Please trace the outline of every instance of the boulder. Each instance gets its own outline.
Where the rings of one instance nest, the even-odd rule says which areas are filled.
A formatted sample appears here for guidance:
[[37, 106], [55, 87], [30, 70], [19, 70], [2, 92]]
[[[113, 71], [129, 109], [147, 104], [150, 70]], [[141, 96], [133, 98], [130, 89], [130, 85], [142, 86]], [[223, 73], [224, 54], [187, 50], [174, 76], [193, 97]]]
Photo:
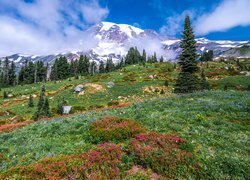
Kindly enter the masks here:
[[77, 85], [74, 89], [75, 94], [76, 93], [79, 93], [83, 91], [84, 86], [82, 85]]
[[63, 114], [70, 114], [71, 110], [72, 110], [72, 106], [63, 106]]
[[113, 82], [108, 82], [107, 85], [108, 88], [110, 88], [114, 87], [115, 83]]

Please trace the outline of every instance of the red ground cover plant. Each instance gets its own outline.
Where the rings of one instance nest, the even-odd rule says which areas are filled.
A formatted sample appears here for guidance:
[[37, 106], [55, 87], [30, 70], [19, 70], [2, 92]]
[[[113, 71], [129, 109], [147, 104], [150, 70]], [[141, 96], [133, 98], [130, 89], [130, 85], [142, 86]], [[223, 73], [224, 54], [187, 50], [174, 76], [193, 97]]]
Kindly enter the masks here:
[[177, 136], [169, 134], [161, 134], [159, 133], [152, 132], [148, 133], [143, 133], [136, 135], [134, 139], [131, 140], [128, 146], [130, 153], [135, 155], [135, 162], [145, 167], [150, 168], [154, 171], [163, 175], [167, 177], [172, 178], [178, 176], [178, 177], [182, 176], [185, 177], [185, 172], [190, 172], [190, 169], [194, 169], [193, 166], [193, 155], [189, 150], [185, 150], [185, 146], [187, 145], [187, 141]]
[[55, 180], [64, 179], [119, 179], [121, 173], [120, 172], [119, 166], [122, 162], [122, 157], [125, 153], [120, 146], [113, 144], [107, 143], [99, 145], [85, 153], [78, 155], [63, 155], [51, 157], [47, 157], [41, 160], [26, 166], [21, 166], [12, 168], [6, 171], [0, 175], [0, 179], [12, 178], [17, 179], [51, 179]]
[[80, 170], [83, 174], [85, 178], [92, 179], [117, 179], [120, 175], [120, 171], [119, 166], [122, 162], [122, 156], [125, 156], [125, 152], [122, 150], [121, 146], [116, 145], [116, 144], [105, 143], [99, 145], [94, 149], [89, 151], [89, 152], [82, 155], [82, 156], [85, 161], [84, 165], [80, 167]]
[[28, 122], [24, 123], [9, 124], [1, 125], [0, 128], [0, 133], [3, 132], [8, 132], [16, 129], [27, 125], [28, 124], [30, 123]]
[[114, 141], [122, 141], [133, 137], [137, 134], [146, 131], [140, 124], [133, 120], [120, 118], [118, 117], [106, 117], [98, 121], [94, 122], [90, 125], [90, 133], [95, 140], [95, 141], [99, 142], [99, 141], [103, 142]]

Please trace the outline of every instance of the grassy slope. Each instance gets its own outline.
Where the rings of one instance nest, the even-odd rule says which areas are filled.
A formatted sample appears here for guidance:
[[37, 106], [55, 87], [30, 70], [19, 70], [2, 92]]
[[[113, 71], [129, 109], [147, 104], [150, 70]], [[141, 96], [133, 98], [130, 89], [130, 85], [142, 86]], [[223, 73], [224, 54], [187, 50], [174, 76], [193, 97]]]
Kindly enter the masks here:
[[[55, 108], [59, 99], [64, 96], [70, 105], [83, 107], [87, 109], [94, 105], [105, 105], [112, 100], [117, 100], [119, 96], [125, 96], [129, 98], [125, 101], [137, 101], [138, 98], [146, 101], [125, 108], [106, 110], [107, 111], [85, 113], [66, 118], [55, 117], [55, 121], [45, 122], [37, 122], [9, 133], [0, 134], [0, 151], [7, 159], [4, 163], [0, 164], [0, 172], [15, 165], [19, 165], [28, 164], [44, 157], [59, 154], [77, 154], [87, 150], [93, 147], [89, 139], [89, 133], [88, 128], [90, 123], [103, 117], [112, 115], [134, 119], [140, 122], [148, 129], [164, 133], [169, 132], [173, 132], [191, 141], [195, 148], [195, 153], [199, 160], [207, 171], [209, 176], [213, 176], [217, 178], [237, 177], [240, 178], [250, 173], [250, 156], [249, 132], [250, 120], [250, 98], [249, 91], [214, 91], [182, 96], [164, 97], [164, 95], [160, 98], [155, 94], [147, 95], [142, 93], [142, 87], [150, 85], [163, 85], [164, 79], [168, 79], [171, 88], [177, 75], [177, 70], [166, 72], [169, 65], [167, 62], [160, 64], [149, 64], [145, 67], [137, 65], [127, 67], [121, 70], [107, 74], [85, 77], [79, 80], [66, 80], [55, 83], [51, 82], [46, 83], [47, 92], [54, 92], [67, 85], [73, 86], [56, 94], [51, 96], [50, 107]], [[209, 62], [209, 68], [205, 69], [205, 73], [211, 73], [211, 81], [217, 84], [217, 89], [222, 89], [226, 83], [231, 85], [228, 89], [235, 89], [235, 87], [240, 85], [245, 88], [250, 85], [249, 77], [243, 76], [230, 76], [230, 74], [224, 67], [228, 65], [223, 63]], [[1, 97], [0, 102], [0, 106], [4, 106], [9, 100], [10, 104], [1, 109], [0, 111], [10, 110], [16, 114], [5, 116], [0, 116], [0, 122], [15, 116], [20, 116], [29, 120], [36, 108], [31, 109], [27, 108], [27, 99], [17, 105], [14, 97], [5, 102]], [[101, 84], [105, 87], [108, 81], [115, 81], [115, 86], [107, 91], [91, 95], [85, 95], [81, 97], [75, 95], [72, 90], [75, 85], [90, 82]], [[3, 90], [12, 90], [16, 98], [21, 98], [22, 95], [39, 94], [41, 84], [36, 84], [32, 89], [32, 85], [19, 86], [9, 89], [1, 89]], [[145, 80], [145, 77], [156, 74], [159, 78]], [[134, 76], [135, 81], [124, 80], [124, 78]], [[216, 81], [212, 79], [218, 75], [224, 78]], [[155, 98], [155, 100], [148, 100], [146, 99]], [[207, 67], [204, 63], [203, 68]]]
[[242, 178], [244, 175], [246, 178], [250, 171], [249, 167], [250, 161], [249, 152], [250, 154], [250, 145], [249, 141], [250, 133], [249, 129], [250, 127], [250, 96], [249, 92], [238, 92], [230, 91], [226, 92], [220, 91], [213, 91], [209, 92], [188, 95], [157, 99], [136, 104], [129, 107], [99, 112], [92, 112], [63, 119], [59, 118], [54, 121], [35, 123], [23, 128], [10, 133], [0, 134], [0, 152], [7, 156], [9, 161], [2, 165], [1, 170], [5, 169], [16, 164], [26, 164], [46, 156], [57, 154], [76, 154], [87, 150], [93, 146], [88, 139], [88, 128], [90, 123], [104, 116], [111, 115], [135, 119], [136, 121], [140, 122], [148, 129], [163, 133], [168, 132], [173, 132], [191, 141], [195, 148], [195, 154], [208, 172], [208, 176], [213, 176], [218, 178], [235, 177]]

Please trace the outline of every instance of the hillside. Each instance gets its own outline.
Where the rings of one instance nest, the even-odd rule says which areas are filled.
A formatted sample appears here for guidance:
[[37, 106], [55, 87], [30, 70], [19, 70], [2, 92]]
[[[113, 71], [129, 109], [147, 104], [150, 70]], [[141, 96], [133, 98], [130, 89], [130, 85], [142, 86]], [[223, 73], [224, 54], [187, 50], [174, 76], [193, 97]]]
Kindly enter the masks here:
[[222, 53], [221, 56], [228, 57], [238, 57], [245, 58], [250, 57], [250, 45], [249, 43], [244, 45], [243, 46], [230, 49]]
[[[173, 94], [173, 87], [179, 71], [179, 67], [172, 63], [167, 62], [142, 65], [131, 65], [110, 73], [98, 74], [91, 76], [82, 76], [78, 79], [70, 78], [66, 80], [46, 83], [46, 95], [48, 96], [53, 117], [44, 119], [34, 122], [32, 117], [37, 107], [28, 108], [28, 98], [30, 94], [34, 96], [34, 104], [37, 104], [42, 83], [33, 84], [1, 89], [1, 95], [3, 91], [9, 92], [12, 96], [6, 99], [0, 98], [0, 178], [13, 177], [52, 178], [56, 179], [67, 178], [79, 179], [89, 177], [126, 178], [130, 179], [175, 177], [180, 178], [186, 177], [193, 178], [234, 178], [242, 179], [247, 178], [250, 171], [249, 166], [249, 130], [250, 98], [249, 94], [250, 80], [249, 76], [242, 74], [234, 61], [226, 62], [210, 62], [198, 65], [203, 68], [212, 88], [211, 91], [197, 93], [186, 95], [179, 95]], [[58, 103], [64, 98], [68, 105], [73, 107], [72, 114], [61, 116], [56, 111]], [[162, 168], [170, 165], [156, 159], [168, 157], [168, 153], [174, 153], [177, 160], [170, 159], [172, 170], [163, 172]], [[84, 86], [84, 93], [80, 94], [74, 93], [74, 88], [80, 85]], [[111, 124], [114, 116], [126, 119], [118, 120], [118, 124]], [[103, 128], [92, 129], [96, 122]], [[162, 149], [162, 143], [172, 151]], [[153, 153], [145, 153], [147, 148], [151, 149]], [[248, 61], [240, 60], [247, 66]], [[145, 147], [144, 140], [150, 144]], [[151, 133], [148, 138], [147, 133]], [[108, 140], [110, 144], [105, 143]]]
[[[65, 158], [86, 152], [95, 146], [90, 136], [89, 125], [93, 122], [101, 119], [106, 116], [116, 116], [133, 119], [137, 122], [141, 123], [147, 130], [163, 133], [174, 133], [188, 140], [192, 146], [196, 162], [199, 169], [196, 175], [191, 170], [186, 172], [185, 177], [194, 178], [194, 177], [213, 178], [225, 178], [229, 177], [243, 179], [248, 177], [249, 171], [249, 144], [247, 140], [250, 136], [249, 131], [249, 107], [250, 97], [248, 92], [235, 92], [214, 91], [189, 95], [166, 98], [159, 98], [149, 101], [135, 104], [125, 108], [91, 112], [66, 118], [58, 118], [52, 121], [38, 122], [10, 133], [0, 134], [0, 149], [5, 162], [1, 168], [2, 172], [11, 167], [18, 165], [25, 169], [25, 165], [32, 163], [34, 164], [30, 167], [39, 165], [39, 160], [47, 156], [47, 167], [51, 166], [50, 171], [61, 173], [60, 177], [65, 177], [65, 172], [62, 168], [55, 171], [56, 166], [71, 169], [73, 165], [67, 164]], [[122, 177], [126, 174], [132, 178], [151, 177], [152, 171], [140, 169], [133, 174], [128, 170], [134, 166], [140, 167], [140, 164], [133, 164], [134, 158], [131, 154], [127, 159], [122, 160], [123, 166], [123, 170], [118, 173], [118, 176]], [[2, 176], [14, 177], [20, 172], [17, 168], [6, 171]], [[37, 170], [32, 172], [38, 177], [50, 169], [42, 170]], [[175, 176], [181, 178], [184, 174], [176, 172]], [[55, 165], [58, 160], [64, 162], [60, 165]], [[121, 146], [127, 146], [128, 141], [125, 141]], [[27, 169], [22, 173], [28, 175], [29, 170]], [[69, 173], [74, 171], [67, 171]]]

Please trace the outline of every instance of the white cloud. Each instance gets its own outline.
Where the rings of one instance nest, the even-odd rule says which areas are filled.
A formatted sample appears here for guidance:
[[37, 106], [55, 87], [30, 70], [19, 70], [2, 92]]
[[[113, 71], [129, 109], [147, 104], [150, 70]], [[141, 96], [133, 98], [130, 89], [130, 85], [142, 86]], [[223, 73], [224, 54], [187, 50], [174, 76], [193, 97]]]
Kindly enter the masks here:
[[[10, 0], [0, 0], [0, 6], [5, 7], [8, 11], [0, 11], [0, 56], [4, 56], [16, 53], [41, 54], [58, 53], [66, 51], [79, 50], [86, 51], [96, 46], [97, 40], [91, 38], [89, 32], [85, 32], [84, 29], [93, 23], [103, 20], [108, 14], [108, 9], [100, 7], [97, 0], [92, 0], [82, 4], [78, 1], [70, 0], [37, 0], [32, 3], [16, 0], [8, 1]], [[90, 7], [97, 7], [94, 12], [97, 14], [102, 14], [93, 19], [93, 17], [84, 16], [84, 12], [81, 7], [89, 6]], [[102, 15], [104, 10], [106, 12], [105, 16]], [[83, 22], [80, 17], [85, 17]], [[15, 16], [18, 12], [19, 17]], [[9, 13], [14, 11], [15, 14]]]
[[97, 23], [101, 21], [101, 20], [106, 18], [109, 12], [108, 8], [107, 7], [105, 8], [100, 7], [100, 6], [96, 0], [93, 0], [91, 3], [85, 4], [82, 5], [82, 12], [85, 19], [88, 23]]
[[147, 53], [147, 55], [151, 56], [156, 52], [158, 58], [160, 58], [160, 56], [164, 56], [166, 59], [167, 60], [173, 59], [176, 57], [176, 53], [174, 51], [170, 50], [165, 50], [163, 49], [163, 45], [160, 40], [146, 36], [138, 38], [136, 38], [132, 39], [131, 41], [127, 42], [126, 46], [127, 48], [128, 49], [133, 46], [133, 47], [136, 46], [140, 53], [141, 52], [142, 54], [143, 49], [145, 49]]
[[180, 14], [176, 14], [172, 16], [166, 18], [166, 24], [161, 27], [159, 31], [160, 31], [161, 34], [166, 35], [173, 36], [181, 32], [183, 25], [184, 20], [187, 14], [188, 15], [192, 18], [194, 17], [194, 11], [186, 10]]
[[205, 35], [209, 33], [214, 32], [225, 31], [231, 28], [239, 26], [246, 26], [250, 25], [250, 0], [225, 0], [217, 7], [216, 7], [214, 11], [210, 13], [202, 15], [197, 21], [195, 24], [195, 32], [199, 35]]

